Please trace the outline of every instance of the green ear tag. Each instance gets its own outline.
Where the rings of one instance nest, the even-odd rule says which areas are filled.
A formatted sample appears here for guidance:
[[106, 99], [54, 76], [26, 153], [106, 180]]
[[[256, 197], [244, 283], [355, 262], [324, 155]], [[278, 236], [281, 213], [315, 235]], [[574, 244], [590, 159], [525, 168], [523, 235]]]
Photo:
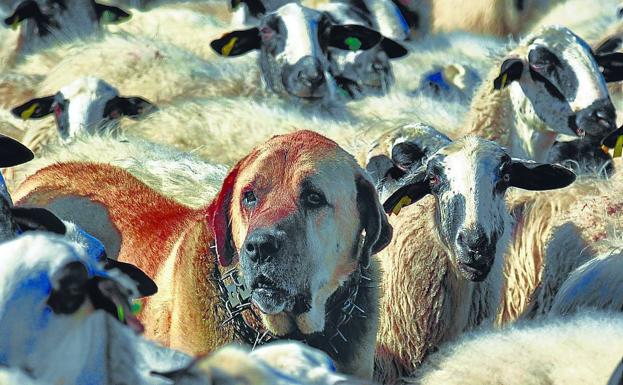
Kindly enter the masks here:
[[119, 321], [124, 322], [125, 322], [125, 317], [123, 308], [120, 304], [118, 307], [117, 305], [117, 314]]
[[136, 316], [137, 315], [141, 312], [142, 308], [142, 305], [140, 301], [137, 301], [132, 303], [132, 309], [131, 307], [132, 314]]
[[349, 37], [345, 39], [345, 43], [349, 48], [352, 51], [357, 51], [361, 48], [362, 44], [360, 40], [358, 38], [354, 37]]

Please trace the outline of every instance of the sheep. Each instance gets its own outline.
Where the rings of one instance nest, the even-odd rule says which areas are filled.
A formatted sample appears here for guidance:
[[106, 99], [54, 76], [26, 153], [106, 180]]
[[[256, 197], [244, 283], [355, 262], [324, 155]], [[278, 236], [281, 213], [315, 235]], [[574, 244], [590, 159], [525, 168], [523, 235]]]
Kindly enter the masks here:
[[[124, 116], [135, 119], [154, 110], [155, 106], [145, 99], [138, 97], [120, 97], [118, 90], [103, 80], [92, 77], [86, 77], [78, 79], [59, 90], [56, 94], [32, 99], [10, 110], [13, 115], [24, 120], [35, 119], [40, 119], [53, 114], [61, 142], [66, 143], [74, 139], [80, 132], [95, 133], [107, 130], [114, 130], [115, 126], [113, 122]], [[46, 143], [51, 139], [44, 133], [37, 132], [34, 134], [26, 133], [25, 144], [34, 149], [40, 148], [41, 142]]]
[[407, 49], [398, 42], [406, 39], [409, 35], [409, 28], [397, 6], [390, 0], [381, 0], [369, 4], [337, 0], [319, 8], [328, 13], [335, 23], [365, 26], [379, 31], [382, 37], [379, 43], [370, 49], [363, 51], [354, 52], [332, 47], [328, 48], [327, 53], [331, 67], [331, 72], [334, 76], [339, 87], [351, 97], [359, 98], [367, 94], [382, 94], [387, 93], [394, 82], [394, 78], [390, 60], [401, 58], [408, 53]]
[[611, 176], [614, 172], [614, 165], [612, 156], [603, 148], [599, 138], [587, 137], [586, 138], [576, 139], [569, 141], [561, 141], [557, 140], [552, 146], [547, 155], [547, 162], [552, 163], [559, 163], [564, 165], [569, 168], [573, 169], [576, 174], [581, 175], [585, 174], [594, 175], [599, 175], [605, 177]]
[[0, 245], [0, 253], [3, 257], [3, 264], [0, 270], [0, 366], [23, 369], [36, 381], [47, 384], [60, 382], [82, 384], [86, 380], [105, 383], [165, 384], [162, 380], [149, 374], [151, 370], [168, 371], [188, 364], [190, 358], [178, 352], [166, 349], [144, 340], [122, 322], [139, 331], [142, 327], [135, 317], [130, 304], [130, 298], [138, 293], [132, 281], [119, 272], [105, 270], [94, 260], [86, 256], [80, 248], [62, 238], [44, 233], [32, 233]]
[[404, 382], [410, 384], [430, 385], [434, 384], [491, 385], [495, 384], [518, 385], [606, 384], [612, 373], [623, 355], [623, 316], [615, 313], [585, 313], [569, 318], [550, 318], [537, 322], [526, 322], [501, 330], [468, 334], [455, 343], [442, 347], [439, 351], [431, 356], [414, 377]]
[[289, 3], [264, 16], [258, 27], [230, 32], [209, 43], [215, 52], [224, 57], [234, 57], [256, 50], [260, 50], [258, 64], [262, 71], [262, 78], [268, 89], [284, 96], [292, 96], [299, 99], [334, 100], [336, 83], [329, 71], [329, 63], [323, 49], [330, 47], [353, 51], [367, 50], [377, 45], [381, 40], [381, 35], [375, 31], [360, 25], [335, 25], [327, 14], [293, 3]]
[[547, 9], [555, 0], [485, 0], [461, 4], [451, 0], [433, 0], [431, 4], [431, 16], [432, 30], [435, 32], [461, 30], [477, 33], [504, 36], [511, 34], [518, 35], [526, 29], [530, 21]]
[[117, 7], [100, 4], [92, 0], [87, 1], [75, 0], [48, 0], [44, 1], [26, 0], [18, 4], [11, 15], [4, 19], [4, 25], [16, 28], [23, 23], [21, 30], [17, 51], [28, 53], [59, 40], [75, 38], [96, 32], [100, 23], [113, 22], [120, 22], [130, 17], [128, 13]]
[[216, 379], [220, 381], [242, 381], [250, 385], [365, 385], [373, 385], [369, 382], [347, 377], [336, 372], [335, 366], [330, 358], [322, 352], [297, 342], [276, 342], [258, 348], [251, 352], [240, 346], [231, 345], [223, 347], [212, 354], [197, 360], [189, 367], [169, 373], [160, 374], [175, 381], [179, 385], [197, 385], [207, 383]]
[[[590, 48], [583, 40], [564, 27], [553, 26], [545, 28], [523, 39], [518, 46], [508, 53], [499, 67], [495, 67], [474, 96], [462, 134], [479, 135], [496, 141], [509, 148], [511, 155], [539, 161], [544, 160], [558, 133], [581, 137], [585, 135], [603, 138], [616, 128], [614, 107], [610, 99], [606, 84]], [[608, 63], [600, 62], [601, 67], [607, 67]]]
[[623, 262], [623, 244], [609, 239], [604, 242], [612, 242], [611, 248], [608, 252], [591, 259], [573, 271], [557, 292], [551, 307], [550, 314], [566, 315], [577, 312], [585, 308], [592, 308], [602, 310], [623, 311], [623, 282], [620, 272]]
[[[435, 140], [428, 141], [433, 145], [424, 153], [430, 153], [417, 170], [409, 170], [399, 184], [381, 185], [379, 191], [384, 200], [385, 209], [390, 214], [390, 222], [396, 231], [387, 249], [377, 255], [383, 273], [381, 307], [376, 357], [378, 370], [375, 377], [382, 383], [392, 384], [402, 375], [406, 375], [416, 368], [428, 354], [442, 343], [453, 339], [462, 332], [480, 326], [492, 325], [497, 314], [502, 292], [504, 257], [512, 231], [512, 219], [504, 200], [506, 190], [511, 187], [533, 190], [547, 190], [565, 187], [575, 180], [575, 175], [564, 167], [513, 159], [496, 143], [474, 137], [465, 137], [454, 142], [444, 141], [440, 133]], [[406, 139], [396, 146], [397, 151], [409, 152], [421, 142]], [[434, 195], [435, 201], [425, 197], [429, 194]]]

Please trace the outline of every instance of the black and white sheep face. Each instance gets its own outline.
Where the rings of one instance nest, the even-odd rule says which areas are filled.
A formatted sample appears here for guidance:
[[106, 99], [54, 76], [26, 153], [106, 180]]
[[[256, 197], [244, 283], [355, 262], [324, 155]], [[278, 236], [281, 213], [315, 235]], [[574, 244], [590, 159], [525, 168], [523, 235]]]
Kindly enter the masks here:
[[290, 3], [263, 17], [259, 27], [229, 33], [211, 43], [211, 47], [220, 55], [225, 57], [242, 55], [252, 50], [260, 50], [259, 60], [263, 79], [268, 88], [278, 93], [292, 95], [300, 98], [311, 99], [324, 98], [332, 94], [335, 84], [329, 72], [329, 62], [326, 55], [327, 49], [331, 47], [343, 49], [364, 50], [370, 49], [380, 41], [381, 37], [379, 33], [362, 26], [354, 25], [334, 25], [326, 13], [307, 8], [295, 3]]
[[615, 129], [615, 111], [609, 96], [606, 83], [590, 47], [580, 38], [564, 27], [547, 27], [529, 41], [526, 56], [509, 58], [502, 64], [500, 76], [494, 81], [494, 88], [499, 89], [511, 85], [511, 98], [516, 111], [521, 111], [527, 121], [534, 119], [531, 123], [544, 122], [550, 129], [563, 134], [580, 136], [589, 135], [602, 137]]
[[398, 213], [403, 206], [413, 203], [429, 193], [436, 198], [436, 211], [437, 228], [440, 238], [450, 252], [453, 265], [469, 281], [481, 281], [486, 278], [497, 258], [501, 258], [507, 245], [510, 228], [510, 217], [506, 208], [504, 196], [509, 187], [516, 187], [530, 190], [547, 190], [565, 187], [574, 181], [575, 174], [562, 166], [512, 159], [497, 143], [474, 137], [466, 137], [442, 148], [432, 155], [418, 171], [405, 177], [403, 186], [390, 196], [384, 205], [387, 212]]
[[[96, 262], [86, 257], [79, 248], [61, 238], [46, 234], [30, 234], [0, 245], [0, 255], [4, 256], [0, 273], [0, 366], [18, 367], [28, 372], [35, 378], [43, 378], [53, 369], [48, 366], [50, 352], [62, 350], [66, 354], [73, 354], [75, 358], [84, 359], [84, 341], [89, 341], [94, 332], [85, 320], [94, 310], [101, 309], [125, 319], [128, 324], [140, 325], [133, 315], [129, 301], [137, 292], [131, 281], [123, 275], [113, 275], [101, 268]], [[81, 336], [80, 340], [64, 338], [70, 331]], [[81, 363], [75, 362], [66, 368], [80, 368]], [[102, 347], [89, 346], [93, 348], [101, 351]], [[69, 383], [75, 383], [69, 379], [65, 379]]]
[[121, 97], [116, 89], [101, 79], [90, 77], [77, 79], [54, 95], [33, 99], [13, 109], [12, 113], [16, 116], [25, 120], [42, 118], [51, 114], [54, 116], [61, 140], [67, 142], [73, 139], [81, 132], [94, 133], [105, 130], [109, 122], [125, 116], [135, 119], [144, 114], [154, 109], [153, 105], [141, 97]]
[[4, 24], [16, 29], [22, 22], [26, 22], [22, 30], [23, 49], [29, 50], [43, 41], [36, 40], [50, 35], [54, 35], [59, 38], [66, 38], [72, 36], [84, 36], [84, 34], [94, 32], [100, 23], [114, 23], [129, 20], [130, 14], [117, 7], [100, 4], [92, 0], [25, 0], [18, 4], [12, 14], [4, 20]]

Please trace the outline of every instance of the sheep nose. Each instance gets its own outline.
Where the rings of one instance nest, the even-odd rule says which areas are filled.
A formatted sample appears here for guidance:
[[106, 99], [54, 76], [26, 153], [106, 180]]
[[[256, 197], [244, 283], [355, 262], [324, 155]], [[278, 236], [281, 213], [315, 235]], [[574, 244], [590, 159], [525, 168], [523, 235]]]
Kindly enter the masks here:
[[464, 229], [460, 230], [457, 236], [457, 244], [469, 257], [474, 259], [469, 264], [482, 264], [486, 262], [486, 258], [482, 258], [486, 254], [486, 250], [488, 247], [488, 240], [484, 232], [481, 228], [474, 229], [476, 230]]
[[280, 251], [283, 241], [276, 233], [275, 231], [269, 230], [255, 230], [247, 238], [244, 244], [244, 254], [252, 261], [258, 263], [266, 263]]
[[603, 137], [616, 129], [616, 115], [614, 107], [609, 99], [606, 99], [597, 101], [590, 106], [578, 112], [576, 116], [576, 121], [575, 134], [581, 137], [585, 135], [596, 137]]

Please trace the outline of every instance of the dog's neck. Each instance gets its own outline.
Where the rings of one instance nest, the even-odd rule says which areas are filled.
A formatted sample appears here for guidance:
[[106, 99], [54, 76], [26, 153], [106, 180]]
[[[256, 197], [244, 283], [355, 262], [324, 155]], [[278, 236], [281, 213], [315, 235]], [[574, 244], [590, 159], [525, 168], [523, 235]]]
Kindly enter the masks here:
[[376, 309], [368, 309], [374, 302], [369, 299], [376, 295], [372, 278], [367, 276], [368, 270], [359, 265], [344, 284], [330, 297], [326, 305], [326, 326], [323, 332], [307, 335], [297, 332], [282, 336], [275, 336], [262, 324], [261, 317], [257, 314], [250, 301], [251, 291], [244, 286], [235, 267], [222, 273], [216, 268], [214, 278], [219, 288], [221, 303], [227, 317], [223, 324], [230, 324], [233, 328], [238, 339], [254, 347], [279, 339], [291, 339], [298, 340], [327, 353], [336, 361], [341, 361], [353, 351], [353, 342], [357, 342], [369, 332], [365, 323], [356, 320], [375, 316]]

